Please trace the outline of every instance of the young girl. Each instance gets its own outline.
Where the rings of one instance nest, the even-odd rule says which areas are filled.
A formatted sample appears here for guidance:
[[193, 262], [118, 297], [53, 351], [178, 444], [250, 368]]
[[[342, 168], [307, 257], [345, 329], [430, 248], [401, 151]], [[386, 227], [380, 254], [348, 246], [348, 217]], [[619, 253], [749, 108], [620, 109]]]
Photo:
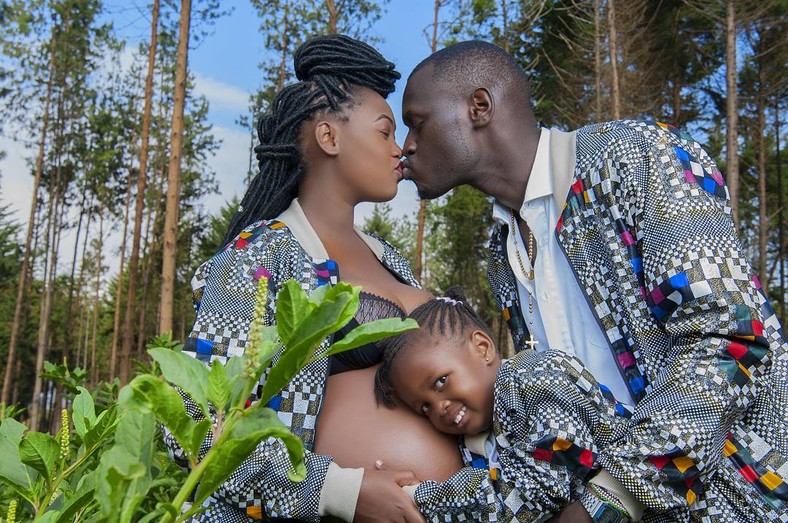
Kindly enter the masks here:
[[[433, 521], [543, 521], [578, 499], [594, 521], [675, 521], [671, 514], [642, 506], [611, 474], [600, 451], [625, 434], [633, 408], [616, 402], [608, 389], [597, 382], [578, 359], [553, 348], [540, 353], [528, 349], [507, 360], [501, 361], [489, 331], [457, 290], [452, 288], [447, 297], [437, 298], [415, 309], [409, 316], [417, 320], [421, 327], [388, 340], [384, 361], [376, 376], [376, 398], [385, 405], [395, 405], [395, 398], [428, 418], [439, 431], [465, 435], [465, 446], [487, 456], [487, 468], [465, 468], [443, 483], [428, 481], [409, 489], [423, 514]], [[771, 506], [739, 470], [740, 464], [725, 446], [723, 461], [715, 481], [709, 481], [691, 508], [693, 521], [767, 521], [775, 513], [785, 514], [777, 498]], [[774, 495], [784, 495], [785, 485], [777, 476]], [[726, 505], [724, 515], [708, 507]]]

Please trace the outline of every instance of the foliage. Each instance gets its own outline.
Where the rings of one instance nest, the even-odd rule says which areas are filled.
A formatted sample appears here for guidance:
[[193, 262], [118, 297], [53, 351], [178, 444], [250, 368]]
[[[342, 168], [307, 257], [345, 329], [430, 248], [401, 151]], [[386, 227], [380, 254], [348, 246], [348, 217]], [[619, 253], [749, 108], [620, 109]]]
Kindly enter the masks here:
[[[101, 410], [88, 390], [78, 384], [85, 372], [70, 371], [63, 366], [47, 366], [49, 377], [76, 388], [71, 410], [62, 409], [62, 427], [56, 436], [30, 430], [9, 416], [0, 421], [0, 498], [17, 500], [16, 511], [46, 522], [91, 520], [115, 522], [144, 521], [181, 521], [200, 511], [200, 505], [265, 438], [279, 437], [287, 447], [293, 468], [288, 475], [296, 482], [306, 474], [302, 443], [266, 405], [303, 367], [318, 358], [348, 350], [415, 327], [414, 320], [384, 319], [360, 325], [324, 352], [316, 352], [327, 336], [346, 325], [357, 311], [360, 288], [341, 283], [322, 287], [308, 297], [296, 281], [288, 281], [278, 295], [275, 326], [262, 326], [268, 280], [262, 278], [249, 343], [244, 355], [230, 358], [225, 365], [215, 360], [209, 367], [182, 352], [182, 347], [166, 335], [153, 340], [148, 351], [156, 365], [120, 390], [118, 401]], [[169, 460], [163, 457], [157, 428], [161, 423], [185, 452], [191, 471], [182, 483], [173, 477]], [[258, 401], [247, 407], [249, 395], [277, 354], [278, 360], [270, 369]], [[200, 421], [185, 413], [182, 394], [191, 398], [202, 414]], [[202, 457], [199, 451], [208, 432], [212, 432], [213, 447]], [[184, 504], [196, 490], [193, 507], [183, 512]]]

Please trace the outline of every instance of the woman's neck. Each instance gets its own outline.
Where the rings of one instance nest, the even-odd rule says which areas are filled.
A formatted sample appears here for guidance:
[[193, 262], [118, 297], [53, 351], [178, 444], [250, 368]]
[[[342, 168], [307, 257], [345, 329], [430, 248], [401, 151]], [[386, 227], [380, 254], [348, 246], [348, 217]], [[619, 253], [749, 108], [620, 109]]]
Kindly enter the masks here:
[[354, 206], [336, 197], [337, 195], [331, 191], [324, 192], [307, 190], [299, 192], [299, 203], [310, 224], [317, 234], [325, 243], [328, 238], [347, 235], [353, 232], [354, 218]]

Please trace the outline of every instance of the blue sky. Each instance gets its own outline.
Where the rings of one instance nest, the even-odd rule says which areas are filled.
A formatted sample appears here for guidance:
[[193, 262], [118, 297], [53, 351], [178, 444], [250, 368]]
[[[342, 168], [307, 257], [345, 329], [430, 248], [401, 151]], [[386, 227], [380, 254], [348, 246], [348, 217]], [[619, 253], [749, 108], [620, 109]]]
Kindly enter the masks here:
[[[246, 112], [249, 95], [258, 88], [262, 78], [257, 66], [265, 56], [264, 40], [258, 31], [260, 21], [247, 0], [229, 0], [223, 2], [223, 7], [233, 7], [233, 12], [218, 21], [209, 36], [195, 49], [191, 50], [189, 66], [196, 79], [195, 90], [208, 98], [210, 105], [209, 120], [213, 125], [213, 133], [224, 142], [211, 163], [220, 184], [220, 193], [208, 198], [204, 203], [209, 210], [218, 207], [225, 201], [244, 192], [243, 179], [247, 169], [249, 138], [248, 130], [236, 124], [237, 117]], [[400, 117], [401, 97], [407, 75], [419, 61], [429, 54], [429, 44], [424, 30], [432, 23], [434, 0], [391, 0], [381, 18], [372, 28], [372, 34], [382, 40], [376, 46], [384, 56], [396, 64], [403, 77], [398, 83], [396, 92], [389, 97], [395, 116]], [[32, 179], [23, 159], [33, 156], [7, 132], [0, 140], [0, 150], [7, 151], [7, 158], [0, 162], [0, 201], [11, 204], [21, 222], [27, 219], [32, 188]], [[128, 40], [130, 49], [135, 46], [135, 40], [149, 38], [149, 14], [144, 0], [121, 1], [109, 0], [105, 3], [119, 37]], [[415, 189], [410, 182], [403, 182], [393, 204], [396, 215], [412, 214], [418, 206]], [[361, 205], [356, 220], [360, 222], [371, 212], [371, 205]], [[404, 126], [399, 121], [397, 135], [400, 145], [405, 137]]]

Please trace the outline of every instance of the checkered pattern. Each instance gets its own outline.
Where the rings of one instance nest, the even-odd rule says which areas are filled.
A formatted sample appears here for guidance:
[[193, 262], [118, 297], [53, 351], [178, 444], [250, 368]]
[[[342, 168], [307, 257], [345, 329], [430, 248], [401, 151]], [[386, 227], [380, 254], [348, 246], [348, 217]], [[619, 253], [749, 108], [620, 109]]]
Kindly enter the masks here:
[[[267, 276], [269, 299], [263, 323], [270, 325], [275, 322], [276, 296], [286, 280], [295, 279], [308, 294], [322, 285], [338, 282], [339, 269], [334, 261], [311, 259], [283, 222], [263, 221], [249, 226], [221, 252], [200, 266], [192, 280], [197, 314], [191, 334], [185, 345], [184, 351], [207, 363], [213, 360], [222, 361], [245, 350], [260, 277]], [[291, 467], [286, 448], [280, 440], [274, 439], [261, 443], [255, 451], [206, 502], [207, 510], [192, 520], [211, 522], [244, 522], [270, 518], [290, 518], [317, 522], [319, 497], [331, 458], [311, 453], [328, 371], [328, 359], [322, 358], [305, 367], [269, 404], [291, 431], [303, 440], [306, 451], [307, 479], [295, 484], [286, 477]], [[419, 287], [407, 262], [392, 245], [382, 240], [384, 249], [380, 262], [404, 282]], [[185, 456], [170, 433], [164, 435], [173, 459], [185, 465]], [[182, 394], [187, 412], [193, 417], [198, 418], [203, 415], [191, 399]], [[249, 400], [256, 401], [267, 376], [266, 372]], [[202, 447], [203, 455], [210, 449], [212, 439], [210, 433]], [[329, 338], [318, 351], [325, 351], [331, 343]]]
[[[746, 521], [784, 520], [786, 508], [773, 509], [763, 494], [737, 474], [727, 474], [730, 460], [723, 459], [723, 447], [727, 433], [757, 435], [739, 443], [768, 471], [785, 478], [788, 452], [788, 357], [782, 329], [742, 251], [733, 226], [728, 192], [714, 163], [698, 144], [675, 128], [654, 122], [619, 121], [593, 125], [577, 131], [575, 177], [556, 230], [557, 238], [608, 339], [625, 380], [637, 402], [626, 436], [599, 453], [599, 462], [647, 505], [644, 521], [704, 520], [717, 521], [720, 514], [741, 514], [741, 507], [731, 508], [737, 498], [748, 499]], [[515, 282], [505, 262], [505, 229], [500, 224], [491, 239], [490, 280], [499, 305], [503, 310], [520, 311]], [[523, 340], [524, 325], [521, 319], [508, 322], [516, 329], [515, 340]], [[762, 451], [754, 453], [749, 442], [758, 441]]]

